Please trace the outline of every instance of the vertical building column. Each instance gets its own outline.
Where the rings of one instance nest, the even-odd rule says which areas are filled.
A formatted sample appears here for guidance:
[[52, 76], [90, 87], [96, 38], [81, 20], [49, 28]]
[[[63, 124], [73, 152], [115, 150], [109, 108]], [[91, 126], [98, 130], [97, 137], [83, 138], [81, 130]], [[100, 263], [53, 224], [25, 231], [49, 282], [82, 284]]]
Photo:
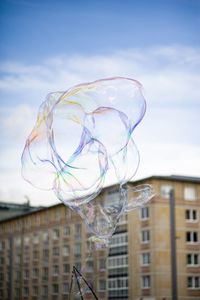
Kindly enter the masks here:
[[178, 300], [177, 285], [177, 269], [176, 242], [176, 228], [175, 209], [175, 198], [174, 191], [172, 188], [169, 193], [170, 207], [170, 233], [171, 251], [171, 288], [172, 300]]

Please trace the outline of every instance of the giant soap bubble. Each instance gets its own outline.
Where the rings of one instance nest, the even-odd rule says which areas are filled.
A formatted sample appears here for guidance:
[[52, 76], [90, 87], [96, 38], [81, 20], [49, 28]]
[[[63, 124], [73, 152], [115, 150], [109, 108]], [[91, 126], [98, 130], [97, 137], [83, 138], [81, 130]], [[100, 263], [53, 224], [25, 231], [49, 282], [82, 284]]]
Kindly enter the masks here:
[[[126, 185], [133, 177], [137, 170], [139, 163], [139, 154], [133, 139], [133, 131], [143, 118], [146, 108], [146, 103], [142, 91], [142, 85], [137, 81], [129, 78], [115, 77], [77, 85], [63, 92], [50, 93], [40, 107], [36, 124], [27, 140], [22, 156], [22, 174], [25, 179], [37, 188], [48, 190], [52, 190], [61, 201], [73, 209], [82, 217], [92, 233], [101, 240], [107, 241], [113, 233], [121, 215], [149, 200], [152, 196], [151, 186], [145, 186], [139, 189], [139, 196], [133, 198], [130, 204], [127, 199], [129, 191]], [[106, 198], [99, 193], [112, 182], [118, 183], [118, 195], [113, 203], [107, 203]]]

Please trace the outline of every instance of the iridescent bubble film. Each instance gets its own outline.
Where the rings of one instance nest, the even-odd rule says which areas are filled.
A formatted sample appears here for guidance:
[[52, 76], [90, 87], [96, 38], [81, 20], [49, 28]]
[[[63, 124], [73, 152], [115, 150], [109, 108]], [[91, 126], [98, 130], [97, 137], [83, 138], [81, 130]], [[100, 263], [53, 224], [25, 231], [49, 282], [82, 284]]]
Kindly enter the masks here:
[[[129, 211], [137, 206], [135, 202], [129, 203], [127, 199], [128, 191], [125, 184], [131, 180], [137, 170], [139, 163], [139, 154], [133, 139], [133, 131], [142, 119], [146, 109], [146, 103], [142, 93], [142, 87], [140, 83], [132, 79], [119, 77], [115, 77], [78, 85], [63, 92], [50, 93], [40, 107], [36, 123], [26, 143], [22, 156], [22, 174], [25, 179], [37, 188], [54, 191], [57, 197], [64, 203], [79, 213], [95, 236], [103, 239], [112, 235], [118, 220], [124, 211]], [[106, 201], [100, 193], [104, 187], [108, 186], [112, 182], [118, 183], [118, 195], [114, 204]], [[143, 200], [148, 196], [141, 189], [140, 194]]]

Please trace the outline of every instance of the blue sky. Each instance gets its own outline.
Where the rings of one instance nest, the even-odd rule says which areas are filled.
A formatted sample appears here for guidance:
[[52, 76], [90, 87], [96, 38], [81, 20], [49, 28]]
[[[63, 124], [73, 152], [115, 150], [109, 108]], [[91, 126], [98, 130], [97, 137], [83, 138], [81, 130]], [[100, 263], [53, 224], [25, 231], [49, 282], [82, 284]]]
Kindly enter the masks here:
[[132, 1], [128, 0], [124, 1], [117, 0], [113, 1], [78, 1], [60, 0], [56, 1], [20, 0], [1, 0], [0, 4], [1, 12], [1, 57], [4, 59], [14, 59], [29, 62], [37, 62], [43, 60], [48, 56], [52, 56], [60, 54], [72, 54], [79, 53], [88, 55], [89, 54], [97, 53], [101, 54], [110, 52], [114, 49], [122, 49], [126, 48], [154, 46], [156, 44], [164, 44], [199, 45], [200, 37], [197, 33], [200, 23], [200, 5], [199, 0], [151, 1]]
[[200, 37], [198, 33], [200, 26], [200, 0], [132, 1], [76, 1], [0, 0], [0, 32], [1, 36], [0, 57], [0, 111], [1, 151], [0, 178], [1, 182], [0, 195], [0, 200], [17, 201], [24, 201], [25, 194], [31, 198], [33, 204], [48, 204], [56, 201], [53, 195], [43, 192], [37, 191], [21, 179], [20, 168], [20, 156], [26, 139], [35, 121], [37, 109], [48, 93], [57, 90], [65, 90], [75, 84], [100, 78], [120, 75], [135, 78], [143, 84], [147, 101], [147, 113], [143, 122], [135, 132], [135, 138], [141, 154], [141, 162], [137, 178], [154, 174], [179, 174], [199, 176], [200, 172], [200, 154], [198, 126], [200, 109], [200, 94], [199, 90], [200, 82]]

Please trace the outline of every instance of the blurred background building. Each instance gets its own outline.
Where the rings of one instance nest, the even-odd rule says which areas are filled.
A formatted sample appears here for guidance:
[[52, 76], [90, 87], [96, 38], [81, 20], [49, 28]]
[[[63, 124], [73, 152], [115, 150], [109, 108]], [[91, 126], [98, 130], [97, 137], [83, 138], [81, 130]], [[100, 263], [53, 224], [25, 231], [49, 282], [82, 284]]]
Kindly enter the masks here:
[[0, 220], [6, 219], [9, 217], [20, 215], [25, 213], [38, 210], [38, 207], [32, 207], [30, 204], [29, 198], [28, 200], [27, 198], [27, 202], [23, 204], [14, 203], [8, 202], [0, 202]]
[[[70, 286], [72, 269], [75, 264], [78, 270], [83, 269], [84, 275], [88, 282], [93, 284], [94, 291], [101, 300], [127, 299], [132, 300], [159, 300], [180, 299], [195, 300], [200, 299], [200, 178], [194, 177], [172, 176], [153, 176], [128, 184], [132, 186], [147, 183], [152, 185], [156, 194], [149, 204], [123, 216], [112, 239], [108, 255], [105, 250], [94, 251], [90, 255], [90, 244], [88, 240], [89, 235], [79, 216], [67, 207], [62, 204], [55, 205], [50, 207], [23, 211], [16, 216], [8, 215], [6, 219], [0, 221], [0, 300], [7, 300], [31, 299], [54, 300], [68, 299]], [[116, 186], [111, 186], [101, 191], [104, 197], [114, 201], [116, 193]], [[94, 299], [90, 291], [85, 294], [84, 299]], [[174, 190], [174, 197], [170, 193]]]

